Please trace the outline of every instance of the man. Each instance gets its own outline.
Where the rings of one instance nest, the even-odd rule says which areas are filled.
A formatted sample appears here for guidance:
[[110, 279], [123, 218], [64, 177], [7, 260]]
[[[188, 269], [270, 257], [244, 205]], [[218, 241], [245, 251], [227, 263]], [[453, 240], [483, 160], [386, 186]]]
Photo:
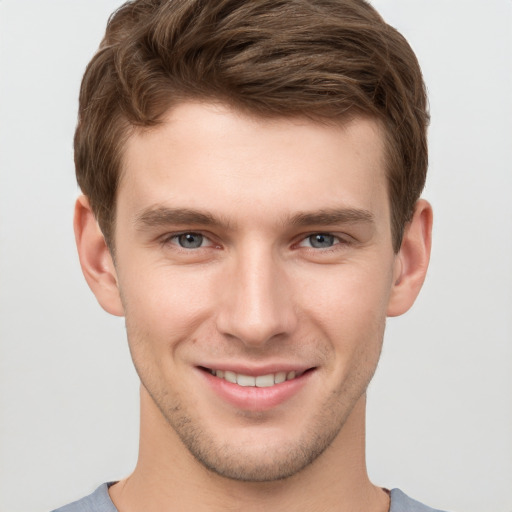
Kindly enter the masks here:
[[104, 310], [125, 317], [130, 351], [141, 382], [141, 423], [139, 461], [131, 477], [102, 486], [92, 495], [60, 511], [271, 510], [429, 511], [400, 491], [377, 488], [368, 479], [365, 462], [365, 394], [380, 356], [386, 316], [401, 315], [411, 307], [422, 285], [429, 260], [432, 218], [431, 206], [420, 198], [427, 169], [426, 129], [428, 122], [424, 85], [416, 58], [406, 41], [363, 0], [172, 0], [139, 0], [125, 4], [110, 19], [104, 41], [86, 71], [81, 88], [79, 122], [75, 137], [75, 159], [78, 181], [83, 192], [75, 207], [75, 232], [83, 273]]

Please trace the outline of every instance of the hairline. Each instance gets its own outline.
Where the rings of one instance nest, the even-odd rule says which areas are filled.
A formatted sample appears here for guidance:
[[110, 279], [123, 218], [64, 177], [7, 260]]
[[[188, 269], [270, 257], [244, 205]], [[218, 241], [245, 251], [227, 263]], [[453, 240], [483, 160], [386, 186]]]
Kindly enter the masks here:
[[125, 117], [126, 127], [122, 132], [121, 142], [118, 153], [119, 157], [116, 176], [116, 185], [113, 203], [107, 222], [108, 234], [102, 232], [113, 259], [115, 254], [115, 235], [117, 202], [120, 184], [125, 171], [125, 162], [126, 146], [133, 135], [149, 133], [160, 128], [175, 109], [186, 103], [194, 103], [227, 108], [237, 114], [264, 121], [283, 120], [299, 120], [312, 122], [320, 125], [344, 128], [357, 119], [368, 119], [374, 121], [382, 137], [382, 159], [386, 190], [386, 194], [388, 202], [393, 250], [396, 254], [400, 248], [404, 226], [396, 226], [394, 220], [394, 211], [390, 186], [390, 173], [396, 154], [391, 133], [382, 117], [374, 113], [364, 112], [356, 106], [348, 111], [342, 116], [330, 116], [312, 111], [296, 112], [271, 112], [257, 109], [239, 101], [231, 100], [220, 95], [178, 95], [178, 101], [169, 101], [168, 106], [158, 115], [153, 123], [144, 125], [132, 123]]

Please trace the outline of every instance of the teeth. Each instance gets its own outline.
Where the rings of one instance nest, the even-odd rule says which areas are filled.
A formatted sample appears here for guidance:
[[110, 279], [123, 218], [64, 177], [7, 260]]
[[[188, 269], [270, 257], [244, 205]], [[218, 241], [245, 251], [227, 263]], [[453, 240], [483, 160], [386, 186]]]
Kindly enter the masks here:
[[237, 374], [236, 379], [237, 384], [241, 386], [248, 387], [255, 386], [256, 384], [256, 378], [251, 376], [247, 376], [242, 374]]
[[285, 372], [278, 372], [274, 374], [269, 374], [255, 377], [242, 374], [238, 374], [234, 372], [226, 370], [227, 371], [219, 370], [210, 370], [210, 373], [218, 378], [222, 378], [231, 383], [235, 383], [243, 387], [269, 387], [298, 377], [302, 374], [295, 371]]
[[273, 374], [268, 374], [270, 375], [259, 376], [255, 378], [255, 383], [256, 387], [269, 387], [274, 385], [275, 383], [275, 378]]
[[286, 376], [287, 378], [286, 372], [279, 372], [275, 374], [274, 380], [276, 384], [281, 383], [286, 381]]
[[[225, 371], [224, 374], [224, 379], [229, 382], [233, 383], [237, 383], [237, 377], [235, 373], [230, 371]], [[222, 371], [221, 372], [222, 374]]]

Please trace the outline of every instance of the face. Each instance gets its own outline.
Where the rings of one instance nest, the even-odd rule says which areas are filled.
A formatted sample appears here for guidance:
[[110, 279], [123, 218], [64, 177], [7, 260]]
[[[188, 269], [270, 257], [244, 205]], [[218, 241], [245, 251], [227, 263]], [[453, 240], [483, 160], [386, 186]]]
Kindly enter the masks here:
[[127, 144], [118, 196], [115, 237], [117, 282], [124, 310], [131, 353], [145, 392], [186, 447], [204, 466], [222, 475], [239, 480], [266, 481], [292, 476], [316, 459], [338, 437], [357, 402], [362, 399], [379, 357], [388, 305], [397, 267], [392, 247], [389, 209], [383, 161], [383, 137], [376, 122], [359, 118], [341, 127], [300, 119], [265, 120], [246, 116], [219, 105], [185, 103], [170, 112], [162, 126], [133, 135]]

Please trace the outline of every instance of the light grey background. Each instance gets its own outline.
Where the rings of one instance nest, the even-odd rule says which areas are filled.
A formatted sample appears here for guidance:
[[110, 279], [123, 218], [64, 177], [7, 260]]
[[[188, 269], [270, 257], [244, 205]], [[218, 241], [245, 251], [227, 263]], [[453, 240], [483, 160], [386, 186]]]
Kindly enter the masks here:
[[[429, 185], [425, 193], [435, 208], [435, 232], [431, 267], [423, 293], [411, 313], [389, 322], [382, 362], [369, 392], [368, 457], [370, 475], [376, 483], [390, 487], [399, 486], [411, 495], [434, 506], [461, 512], [512, 512], [512, 2], [508, 0], [374, 0], [384, 17], [407, 37], [420, 58], [430, 94], [432, 117]], [[0, 0], [0, 512], [46, 511], [91, 492], [101, 482], [126, 476], [136, 461], [138, 429], [138, 383], [129, 358], [122, 319], [109, 317], [96, 303], [81, 275], [74, 247], [71, 219], [76, 189], [72, 159], [72, 141], [81, 73], [100, 40], [109, 13], [121, 2], [112, 0]]]

